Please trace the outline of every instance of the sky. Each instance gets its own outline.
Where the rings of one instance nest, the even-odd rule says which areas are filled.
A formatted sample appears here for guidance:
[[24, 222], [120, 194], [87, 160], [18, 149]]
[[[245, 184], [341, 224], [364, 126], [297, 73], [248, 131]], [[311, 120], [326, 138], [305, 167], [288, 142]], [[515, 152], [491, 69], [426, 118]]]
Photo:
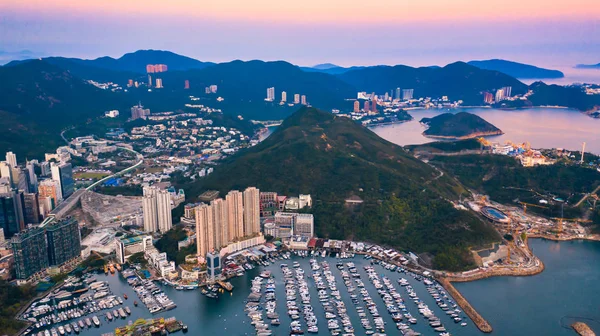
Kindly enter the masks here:
[[514, 0], [492, 1], [470, 0], [370, 0], [366, 1], [344, 0], [221, 0], [217, 1], [181, 0], [0, 0], [0, 63], [9, 59], [48, 56], [92, 58], [103, 56], [119, 57], [125, 53], [141, 49], [159, 49], [168, 50], [206, 61], [220, 62], [241, 59], [285, 60], [300, 65], [311, 65], [328, 62], [343, 65], [405, 64], [414, 66], [441, 65], [460, 60], [502, 58], [544, 66], [566, 67], [581, 63], [600, 63], [600, 0]]

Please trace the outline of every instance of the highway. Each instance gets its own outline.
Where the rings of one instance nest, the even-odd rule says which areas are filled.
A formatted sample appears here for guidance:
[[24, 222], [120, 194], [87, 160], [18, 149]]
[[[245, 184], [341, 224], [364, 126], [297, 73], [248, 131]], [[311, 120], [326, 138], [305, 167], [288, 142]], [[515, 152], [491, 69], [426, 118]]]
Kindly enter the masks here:
[[109, 176], [103, 178], [97, 181], [86, 188], [86, 190], [92, 190], [93, 188], [109, 179], [122, 175], [128, 172], [129, 171], [133, 170], [140, 166], [143, 162], [144, 159], [142, 155], [136, 151], [133, 150], [125, 147], [120, 147], [118, 146], [117, 148], [128, 151], [132, 153], [136, 154], [137, 158], [141, 158], [140, 159], [135, 165], [129, 167]]

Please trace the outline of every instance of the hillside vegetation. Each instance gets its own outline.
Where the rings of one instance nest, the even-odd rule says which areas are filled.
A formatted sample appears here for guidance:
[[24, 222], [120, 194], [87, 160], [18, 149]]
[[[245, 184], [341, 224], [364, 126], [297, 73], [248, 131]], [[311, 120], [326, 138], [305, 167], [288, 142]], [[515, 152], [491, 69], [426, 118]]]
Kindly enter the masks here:
[[[242, 152], [220, 165], [213, 174], [191, 186], [186, 186], [186, 195], [197, 195], [205, 189], [216, 189], [224, 193], [232, 189], [242, 189], [248, 186], [256, 186], [260, 189], [290, 195], [309, 192], [316, 201], [312, 211], [315, 216], [317, 234], [322, 237], [367, 240], [419, 253], [429, 253], [434, 255], [434, 266], [444, 269], [463, 269], [472, 265], [467, 248], [497, 239], [496, 232], [468, 212], [455, 210], [447, 199], [455, 199], [465, 190], [461, 185], [405, 152], [402, 148], [380, 138], [376, 134], [347, 118], [339, 117], [311, 108], [304, 108], [287, 118], [279, 129], [259, 145]], [[345, 205], [345, 198], [358, 195], [365, 203], [350, 207]]]

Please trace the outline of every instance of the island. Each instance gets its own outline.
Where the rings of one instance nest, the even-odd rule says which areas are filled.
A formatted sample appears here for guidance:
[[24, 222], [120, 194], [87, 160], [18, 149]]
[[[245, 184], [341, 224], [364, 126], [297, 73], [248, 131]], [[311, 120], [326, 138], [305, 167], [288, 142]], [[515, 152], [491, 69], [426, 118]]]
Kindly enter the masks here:
[[564, 73], [558, 70], [541, 68], [533, 65], [526, 64], [500, 59], [492, 59], [490, 60], [477, 60], [468, 62], [468, 64], [477, 67], [481, 69], [498, 71], [513, 77], [523, 79], [543, 79], [564, 78]]
[[575, 68], [582, 69], [600, 69], [600, 63], [596, 64], [579, 64], [575, 66]]
[[451, 113], [445, 113], [432, 118], [424, 118], [419, 121], [428, 127], [422, 134], [427, 137], [432, 138], [458, 140], [469, 139], [483, 136], [500, 135], [504, 133], [499, 129], [479, 116], [465, 112], [460, 112], [455, 114]]

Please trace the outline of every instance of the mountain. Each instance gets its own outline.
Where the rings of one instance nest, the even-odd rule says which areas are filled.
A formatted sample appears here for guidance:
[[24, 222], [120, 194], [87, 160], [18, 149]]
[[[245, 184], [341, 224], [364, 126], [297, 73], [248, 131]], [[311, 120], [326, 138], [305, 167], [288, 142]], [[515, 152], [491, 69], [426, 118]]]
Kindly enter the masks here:
[[330, 63], [322, 63], [324, 64], [319, 64], [312, 67], [313, 69], [320, 70], [326, 70], [334, 68], [340, 68], [340, 66]]
[[[214, 84], [218, 86], [218, 96], [225, 97], [224, 101], [217, 104], [225, 110], [238, 114], [243, 113], [244, 117], [258, 120], [275, 119], [282, 119], [292, 113], [298, 107], [280, 106], [282, 90], [287, 93], [287, 103], [294, 102], [294, 94], [305, 95], [308, 103], [326, 109], [339, 108], [344, 105], [345, 99], [356, 97], [356, 92], [353, 87], [334, 76], [318, 72], [303, 72], [299, 67], [283, 61], [266, 62], [262, 61], [236, 61], [221, 63], [207, 68], [176, 72], [167, 72], [161, 75], [165, 87], [176, 87], [183, 88], [183, 80], [189, 80], [191, 88], [203, 94], [205, 87]], [[275, 100], [271, 102], [265, 102], [267, 88], [275, 87]], [[181, 90], [186, 96], [191, 93]]]
[[303, 71], [308, 72], [319, 72], [326, 73], [332, 75], [337, 75], [345, 73], [351, 70], [362, 69], [367, 67], [363, 66], [359, 66], [345, 67], [338, 66], [334, 64], [328, 63], [324, 63], [326, 64], [321, 64], [310, 67], [300, 67]]
[[131, 105], [125, 103], [123, 97], [110, 91], [100, 89], [74, 76], [70, 72], [42, 60], [35, 60], [8, 67], [0, 67], [0, 153], [11, 149], [21, 156], [38, 157], [47, 151], [54, 152], [57, 146], [61, 145], [60, 130], [66, 126], [79, 123], [85, 123], [87, 119], [99, 116], [106, 110], [124, 108]]
[[429, 127], [422, 134], [432, 138], [457, 139], [466, 139], [483, 136], [504, 134], [502, 131], [479, 116], [465, 112], [460, 112], [455, 114], [451, 113], [446, 113], [430, 118], [424, 118], [419, 121]]
[[[456, 200], [464, 190], [459, 183], [408, 154], [404, 149], [381, 138], [371, 131], [349, 119], [311, 108], [302, 108], [286, 119], [270, 137], [252, 148], [242, 151], [217, 167], [212, 174], [190, 186], [185, 186], [187, 195], [197, 195], [205, 189], [215, 189], [225, 193], [229, 190], [255, 186], [264, 191], [274, 191], [284, 195], [311, 194], [314, 201], [313, 212], [318, 236], [334, 238], [353, 238], [357, 240], [372, 241], [406, 250], [434, 255], [433, 264], [441, 269], [461, 269], [470, 264], [470, 254], [466, 248], [498, 239], [495, 231], [467, 211], [456, 210], [448, 200]], [[364, 203], [349, 207], [345, 200], [350, 197], [359, 197]]]
[[483, 70], [463, 62], [456, 62], [441, 68], [427, 67], [414, 68], [402, 65], [393, 66], [380, 66], [354, 70], [349, 71], [337, 76], [342, 80], [353, 86], [359, 91], [374, 92], [378, 93], [387, 92], [396, 88], [407, 89], [414, 89], [414, 97], [435, 97], [447, 96], [452, 100], [463, 100], [466, 105], [480, 105], [482, 101], [482, 95], [484, 91], [491, 91], [506, 86], [512, 86], [512, 94], [521, 94], [527, 92], [527, 86], [513, 77], [497, 71]]
[[[75, 58], [55, 57], [44, 58], [47, 62], [58, 66], [73, 73], [81, 78], [99, 80], [108, 80], [104, 78], [115, 78], [113, 81], [136, 78], [146, 73], [146, 64], [163, 64], [167, 65], [169, 71], [183, 71], [193, 69], [199, 69], [214, 65], [214, 63], [208, 62], [202, 62], [195, 59], [177, 54], [169, 51], [155, 50], [139, 50], [135, 52], [128, 53], [117, 59], [112, 58], [107, 56], [89, 60]], [[11, 66], [29, 61], [12, 61], [5, 66]], [[110, 73], [102, 73], [108, 71]]]
[[600, 63], [596, 64], [590, 64], [592, 65], [580, 64], [576, 65], [575, 68], [586, 69], [600, 69]]
[[600, 108], [600, 95], [588, 95], [581, 86], [570, 86], [548, 85], [542, 82], [535, 82], [529, 88], [535, 93], [527, 98], [534, 106], [546, 105], [553, 106], [562, 106], [574, 108], [584, 112], [591, 112]]
[[540, 79], [563, 78], [564, 74], [560, 71], [541, 68], [531, 65], [499, 59], [493, 59], [489, 60], [474, 60], [467, 63], [481, 69], [498, 71], [516, 78], [527, 79]]

